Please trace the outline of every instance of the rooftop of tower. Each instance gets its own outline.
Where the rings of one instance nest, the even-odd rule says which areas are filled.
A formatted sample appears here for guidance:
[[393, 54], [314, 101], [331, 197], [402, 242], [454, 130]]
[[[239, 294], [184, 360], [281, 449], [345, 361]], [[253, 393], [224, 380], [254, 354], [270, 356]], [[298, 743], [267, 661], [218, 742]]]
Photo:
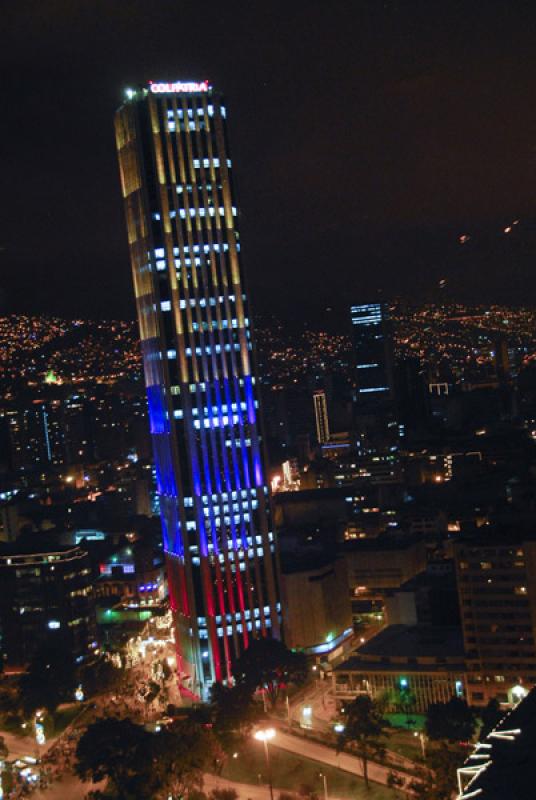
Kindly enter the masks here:
[[129, 88], [125, 89], [125, 93], [127, 100], [136, 100], [146, 96], [150, 93], [155, 94], [203, 94], [210, 93], [213, 88], [208, 80], [196, 81], [189, 80], [181, 81], [154, 81], [150, 80], [145, 87]]

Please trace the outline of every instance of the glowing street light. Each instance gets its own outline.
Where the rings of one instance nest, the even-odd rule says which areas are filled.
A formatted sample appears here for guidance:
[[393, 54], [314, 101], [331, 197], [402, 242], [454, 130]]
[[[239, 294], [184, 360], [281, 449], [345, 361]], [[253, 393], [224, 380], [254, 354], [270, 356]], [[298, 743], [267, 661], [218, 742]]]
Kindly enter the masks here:
[[301, 720], [301, 728], [312, 728], [313, 726], [312, 718], [313, 710], [311, 706], [304, 706], [301, 710], [302, 719]]
[[268, 728], [266, 729], [260, 729], [255, 732], [254, 738], [260, 741], [266, 742], [274, 738], [276, 734], [275, 728]]
[[323, 780], [324, 796], [324, 800], [329, 800], [328, 795], [327, 780], [327, 776], [323, 773], [319, 773], [319, 775]]
[[425, 762], [426, 758], [426, 739], [425, 734], [421, 731], [414, 731], [413, 736], [419, 738], [421, 747], [423, 761], [424, 760]]
[[528, 692], [524, 687], [520, 685], [515, 685], [511, 690], [511, 692], [514, 702], [518, 702], [526, 696]]
[[35, 715], [34, 726], [36, 743], [38, 747], [46, 744], [46, 738], [44, 724], [44, 713], [42, 710], [38, 710]]
[[270, 796], [270, 800], [274, 800], [273, 793], [272, 779], [271, 764], [268, 745], [268, 742], [274, 738], [276, 734], [275, 728], [266, 728], [264, 729], [258, 729], [254, 734], [255, 739], [263, 742], [267, 767]]
[[334, 731], [337, 733], [343, 733], [345, 729], [345, 725], [342, 723], [339, 722], [334, 725]]

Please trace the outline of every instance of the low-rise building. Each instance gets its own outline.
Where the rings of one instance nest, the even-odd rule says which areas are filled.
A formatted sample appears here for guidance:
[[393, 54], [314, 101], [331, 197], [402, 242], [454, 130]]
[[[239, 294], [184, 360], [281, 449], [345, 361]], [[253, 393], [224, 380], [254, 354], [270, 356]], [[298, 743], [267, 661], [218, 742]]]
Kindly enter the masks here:
[[281, 579], [281, 589], [284, 612], [285, 643], [291, 648], [301, 649], [310, 654], [321, 655], [339, 655], [338, 649], [353, 634], [351, 605], [349, 596], [345, 561], [340, 558], [332, 558], [324, 559], [316, 557], [308, 564], [302, 559], [284, 558]]
[[110, 598], [132, 608], [147, 606], [158, 605], [165, 599], [166, 591], [163, 562], [160, 554], [154, 552], [152, 548], [141, 543], [137, 543], [121, 548], [104, 559], [99, 565], [99, 577], [96, 583], [96, 594], [98, 599]]
[[516, 687], [521, 686], [530, 689], [536, 685], [536, 537], [532, 532], [521, 529], [508, 529], [485, 526], [471, 536], [465, 537], [454, 544], [460, 607], [466, 654], [468, 678], [468, 700], [473, 705], [485, 705], [492, 697], [503, 703], [513, 703]]
[[425, 712], [431, 703], [446, 702], [453, 696], [464, 697], [465, 673], [462, 633], [458, 627], [444, 626], [422, 626], [390, 625], [382, 630], [354, 653], [351, 657], [335, 668], [332, 678], [335, 698], [342, 703], [362, 694], [368, 694], [374, 699], [381, 698], [386, 701], [388, 710], [397, 710], [397, 697], [402, 691], [413, 697], [412, 711]]
[[357, 594], [381, 590], [397, 588], [426, 568], [426, 550], [423, 542], [406, 534], [388, 534], [372, 539], [359, 539], [346, 541], [341, 549], [347, 563], [349, 584], [352, 591]]

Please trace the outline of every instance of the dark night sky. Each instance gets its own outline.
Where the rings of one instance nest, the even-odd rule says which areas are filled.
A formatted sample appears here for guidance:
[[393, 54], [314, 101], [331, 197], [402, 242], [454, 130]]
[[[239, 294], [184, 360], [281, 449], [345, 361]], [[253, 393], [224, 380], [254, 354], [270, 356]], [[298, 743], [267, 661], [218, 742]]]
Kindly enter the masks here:
[[[2, 68], [2, 211], [0, 219], [0, 314], [18, 311], [100, 316], [133, 316], [134, 310], [113, 135], [112, 117], [126, 87], [152, 80], [208, 79], [227, 95], [247, 273], [257, 309], [284, 312], [293, 306], [305, 315], [332, 304], [336, 309], [382, 288], [387, 296], [430, 297], [440, 277], [447, 277], [453, 295], [479, 301], [533, 302], [536, 280], [536, 3], [528, 2], [332, 0], [318, 2], [163, 0], [13, 0], [3, 6], [0, 57]], [[501, 230], [515, 217], [522, 221], [508, 237]], [[467, 246], [456, 242], [460, 233], [472, 234]]]

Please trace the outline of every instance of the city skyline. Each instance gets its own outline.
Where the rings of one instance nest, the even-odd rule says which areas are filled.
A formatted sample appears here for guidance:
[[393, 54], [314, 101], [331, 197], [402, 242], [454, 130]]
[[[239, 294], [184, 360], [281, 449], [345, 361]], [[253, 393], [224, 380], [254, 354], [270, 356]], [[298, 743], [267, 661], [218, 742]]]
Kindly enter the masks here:
[[183, 800], [328, 800], [499, 797], [511, 785], [518, 800], [534, 796], [529, 771], [518, 768], [536, 742], [530, 711], [536, 701], [536, 164], [536, 4], [503, 0], [439, 3], [420, 0], [249, 3], [21, 0], [4, 11], [3, 208], [0, 226], [0, 621], [0, 798]]

